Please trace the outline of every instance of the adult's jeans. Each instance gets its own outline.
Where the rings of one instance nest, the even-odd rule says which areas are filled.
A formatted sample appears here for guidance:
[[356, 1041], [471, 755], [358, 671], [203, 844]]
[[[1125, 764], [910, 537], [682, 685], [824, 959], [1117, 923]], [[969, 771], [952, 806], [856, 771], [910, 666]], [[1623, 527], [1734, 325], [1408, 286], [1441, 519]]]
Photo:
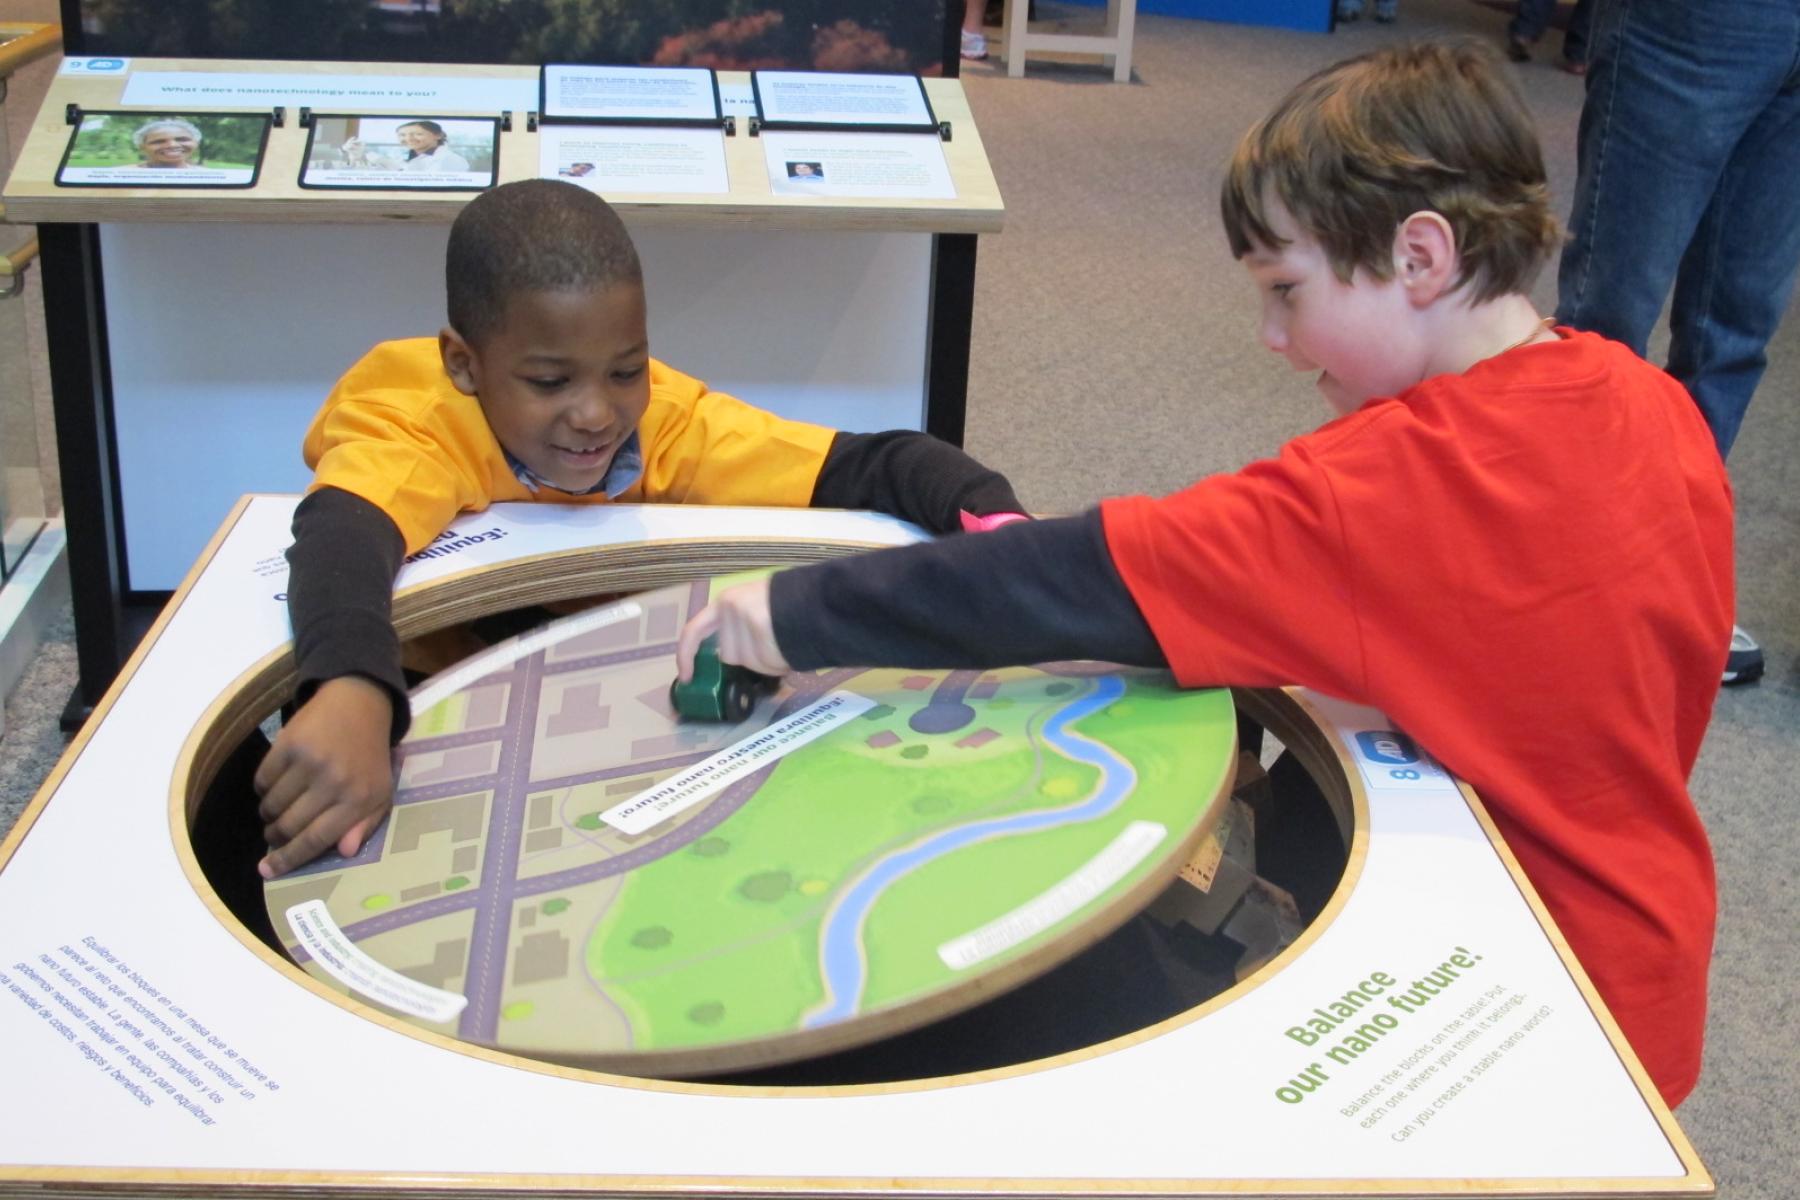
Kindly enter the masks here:
[[[1508, 27], [1509, 36], [1527, 44], [1535, 44], [1548, 27], [1557, 7], [1558, 0], [1518, 0], [1515, 14]], [[1561, 55], [1570, 62], [1583, 63], [1587, 61], [1594, 0], [1576, 0], [1564, 33]]]
[[1694, 396], [1724, 455], [1734, 439], [1766, 364], [1766, 347], [1788, 305], [1800, 260], [1800, 0], [1599, 0], [1578, 137], [1578, 174], [1567, 245], [1560, 262], [1558, 320], [1624, 342], [1641, 355], [1673, 281], [1669, 371]]

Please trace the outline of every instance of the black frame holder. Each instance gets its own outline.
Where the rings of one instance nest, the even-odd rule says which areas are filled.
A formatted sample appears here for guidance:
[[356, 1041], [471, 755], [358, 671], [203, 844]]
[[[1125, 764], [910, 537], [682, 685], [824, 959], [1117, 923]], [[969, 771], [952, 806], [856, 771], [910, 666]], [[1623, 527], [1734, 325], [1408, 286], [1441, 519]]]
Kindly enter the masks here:
[[[307, 176], [311, 166], [312, 152], [320, 121], [331, 120], [391, 119], [391, 114], [316, 112], [306, 109], [307, 141], [302, 153], [296, 185], [302, 189], [330, 191], [380, 190], [414, 192], [478, 192], [490, 189], [499, 181], [502, 133], [511, 130], [511, 111], [495, 115], [470, 115], [409, 118], [416, 120], [478, 122], [487, 123], [492, 128], [491, 164], [486, 183], [402, 184], [386, 181], [334, 183], [308, 182]], [[430, 173], [420, 173], [420, 179], [430, 179]]]
[[[65, 124], [73, 128], [52, 178], [54, 186], [65, 188], [95, 188], [136, 189], [156, 187], [173, 187], [183, 190], [247, 190], [255, 187], [260, 180], [272, 129], [281, 126], [285, 118], [285, 109], [279, 105], [267, 110], [222, 110], [204, 111], [169, 108], [113, 109], [88, 109], [72, 102], [64, 107]], [[191, 125], [194, 119], [258, 119], [262, 124], [249, 179], [243, 182], [207, 182], [171, 183], [167, 171], [160, 179], [156, 175], [120, 180], [68, 180], [64, 176], [82, 133], [81, 125], [87, 117], [127, 117], [134, 120], [178, 119]]]
[[722, 97], [717, 70], [712, 68], [632, 67], [633, 70], [704, 70], [708, 74], [713, 102], [714, 116], [699, 118], [640, 116], [625, 117], [590, 114], [566, 115], [550, 113], [547, 89], [547, 74], [553, 68], [593, 68], [595, 64], [543, 63], [538, 68], [538, 110], [530, 115], [528, 128], [534, 131], [539, 124], [614, 127], [658, 127], [719, 128], [727, 136], [736, 136], [736, 119], [724, 113]]
[[[807, 121], [772, 120], [763, 115], [763, 101], [760, 83], [761, 70], [751, 70], [751, 89], [757, 113], [748, 119], [748, 135], [757, 138], [763, 131], [934, 134], [946, 142], [953, 140], [952, 122], [938, 119], [932, 106], [921, 75], [889, 74], [886, 78], [910, 78], [918, 88], [920, 100], [926, 112], [926, 119], [923, 123]], [[802, 74], [806, 72], [782, 70], [780, 74]]]
[[[84, 110], [79, 103], [70, 102], [65, 105], [64, 112], [65, 125], [76, 126], [84, 114], [111, 114], [123, 110], [104, 110], [100, 109]], [[285, 128], [286, 106], [276, 105], [270, 111], [273, 128]], [[311, 108], [301, 107], [299, 111], [299, 122], [303, 127], [311, 114]], [[200, 115], [252, 115], [247, 113], [226, 112], [218, 114], [197, 114]]]
[[[803, 129], [807, 131], [848, 131], [850, 127], [834, 125], [805, 125], [784, 123], [770, 127], [778, 132], [787, 129]], [[953, 141], [953, 127], [949, 120], [938, 121], [935, 131], [943, 142]], [[764, 125], [761, 117], [751, 116], [748, 120], [748, 136], [752, 138], [759, 137]], [[933, 131], [921, 128], [911, 132], [928, 133]]]

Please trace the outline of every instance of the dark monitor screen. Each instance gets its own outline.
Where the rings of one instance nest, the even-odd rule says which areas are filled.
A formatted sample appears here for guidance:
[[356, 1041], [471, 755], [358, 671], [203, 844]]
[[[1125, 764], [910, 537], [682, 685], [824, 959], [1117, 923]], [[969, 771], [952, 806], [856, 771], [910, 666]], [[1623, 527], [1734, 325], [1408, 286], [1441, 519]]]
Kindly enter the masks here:
[[766, 6], [732, 0], [335, 0], [62, 0], [66, 53], [77, 55], [310, 60], [536, 64], [545, 62], [709, 66], [720, 69], [807, 69], [956, 75], [958, 56], [944, 0], [770, 0]]

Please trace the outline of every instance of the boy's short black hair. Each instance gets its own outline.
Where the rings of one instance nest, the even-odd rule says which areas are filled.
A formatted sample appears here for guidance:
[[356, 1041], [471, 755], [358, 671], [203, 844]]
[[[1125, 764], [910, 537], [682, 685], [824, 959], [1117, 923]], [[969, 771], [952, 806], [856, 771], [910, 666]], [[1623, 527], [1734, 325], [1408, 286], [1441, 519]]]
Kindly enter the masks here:
[[1541, 150], [1529, 110], [1497, 54], [1482, 44], [1466, 41], [1422, 43], [1379, 50], [1335, 64], [1306, 79], [1239, 141], [1221, 195], [1222, 215], [1233, 255], [1241, 259], [1260, 245], [1278, 251], [1282, 240], [1270, 229], [1269, 204], [1277, 200], [1320, 245], [1338, 278], [1347, 282], [1359, 267], [1384, 280], [1392, 276], [1392, 241], [1399, 224], [1414, 212], [1436, 211], [1450, 222], [1462, 264], [1456, 286], [1470, 284], [1475, 302], [1526, 291], [1563, 235], [1551, 211]]
[[467, 343], [478, 344], [501, 324], [508, 300], [519, 291], [602, 291], [619, 283], [642, 283], [641, 266], [632, 240], [619, 216], [603, 198], [580, 186], [555, 180], [535, 179], [506, 184], [483, 193], [466, 205], [451, 226], [446, 256], [446, 291], [449, 324]]

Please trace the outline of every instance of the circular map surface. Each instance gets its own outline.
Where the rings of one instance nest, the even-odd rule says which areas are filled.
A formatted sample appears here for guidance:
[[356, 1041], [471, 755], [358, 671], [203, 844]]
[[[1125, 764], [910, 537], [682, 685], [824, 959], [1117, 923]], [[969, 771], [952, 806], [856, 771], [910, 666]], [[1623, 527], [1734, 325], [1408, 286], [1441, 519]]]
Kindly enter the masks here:
[[568, 617], [467, 660], [417, 690], [391, 816], [353, 860], [330, 856], [266, 886], [274, 925], [295, 961], [329, 985], [439, 1034], [538, 1058], [637, 1074], [700, 1075], [822, 1053], [919, 1025], [1024, 981], [1102, 936], [1155, 896], [1204, 833], [1231, 782], [1236, 720], [1228, 691], [1179, 691], [1165, 675], [1084, 662], [984, 671], [840, 669], [791, 676], [740, 725], [678, 721], [668, 704], [676, 634], [719, 579], [656, 592]]

